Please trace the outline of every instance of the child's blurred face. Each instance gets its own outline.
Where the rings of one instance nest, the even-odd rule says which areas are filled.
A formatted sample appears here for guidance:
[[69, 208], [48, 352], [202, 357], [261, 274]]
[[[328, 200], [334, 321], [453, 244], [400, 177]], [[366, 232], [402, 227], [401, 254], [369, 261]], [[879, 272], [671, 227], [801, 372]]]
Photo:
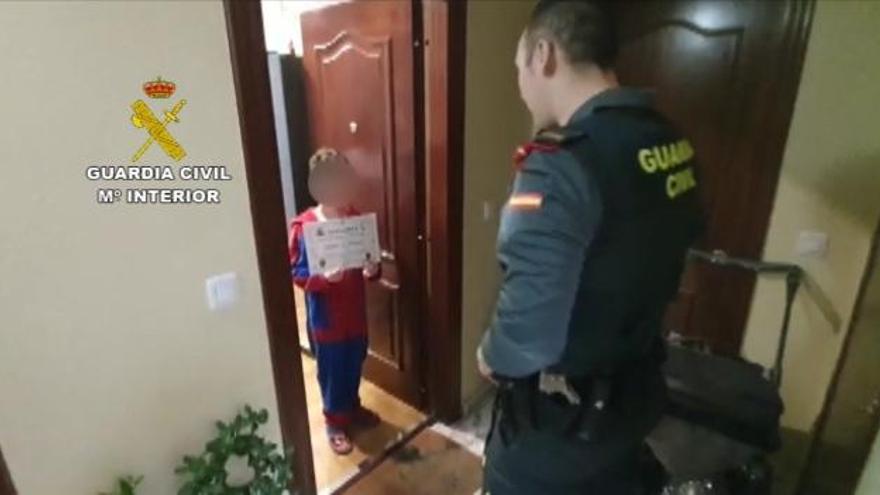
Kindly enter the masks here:
[[327, 206], [340, 208], [350, 206], [355, 196], [357, 181], [357, 176], [352, 166], [344, 157], [336, 156], [320, 164], [312, 171], [309, 183], [310, 192], [317, 202]]

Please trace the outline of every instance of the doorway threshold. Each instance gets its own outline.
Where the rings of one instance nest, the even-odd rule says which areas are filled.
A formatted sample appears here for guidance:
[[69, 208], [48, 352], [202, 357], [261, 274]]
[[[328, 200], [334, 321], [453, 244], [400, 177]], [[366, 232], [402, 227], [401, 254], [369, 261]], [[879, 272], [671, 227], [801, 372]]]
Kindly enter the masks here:
[[378, 455], [366, 460], [336, 483], [320, 491], [319, 495], [334, 495], [344, 493], [373, 471], [381, 464], [390, 457], [401, 451], [404, 446], [428, 427], [435, 423], [434, 417], [427, 417], [408, 431], [401, 433], [396, 440], [389, 444], [387, 448]]
[[471, 495], [480, 491], [482, 483], [482, 441], [474, 431], [462, 427], [462, 423], [447, 425], [428, 419], [393, 444], [383, 455], [372, 460], [370, 465], [329, 493], [365, 495]]

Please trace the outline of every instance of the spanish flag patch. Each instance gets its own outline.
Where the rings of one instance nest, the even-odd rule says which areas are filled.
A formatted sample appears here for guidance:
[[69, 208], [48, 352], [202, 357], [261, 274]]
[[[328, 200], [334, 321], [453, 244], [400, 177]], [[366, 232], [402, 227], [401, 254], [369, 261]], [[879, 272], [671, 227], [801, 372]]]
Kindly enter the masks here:
[[535, 210], [540, 209], [543, 203], [543, 195], [539, 193], [519, 193], [511, 196], [508, 202], [508, 207], [515, 210]]

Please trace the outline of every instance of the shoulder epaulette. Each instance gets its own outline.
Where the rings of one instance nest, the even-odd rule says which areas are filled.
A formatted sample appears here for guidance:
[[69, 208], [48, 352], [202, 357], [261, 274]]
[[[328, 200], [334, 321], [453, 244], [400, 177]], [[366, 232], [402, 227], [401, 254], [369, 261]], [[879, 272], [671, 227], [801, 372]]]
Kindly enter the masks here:
[[534, 141], [540, 143], [559, 146], [566, 140], [566, 134], [564, 129], [558, 128], [541, 130], [535, 137]]
[[519, 171], [527, 157], [534, 152], [554, 152], [559, 149], [561, 141], [554, 141], [550, 139], [542, 132], [537, 135], [534, 139], [516, 148], [513, 158], [514, 162], [514, 168]]
[[514, 164], [517, 171], [521, 168], [522, 164], [529, 155], [534, 152], [553, 152], [557, 151], [570, 142], [576, 140], [585, 135], [584, 130], [577, 127], [552, 127], [538, 132], [532, 141], [518, 147], [514, 155]]

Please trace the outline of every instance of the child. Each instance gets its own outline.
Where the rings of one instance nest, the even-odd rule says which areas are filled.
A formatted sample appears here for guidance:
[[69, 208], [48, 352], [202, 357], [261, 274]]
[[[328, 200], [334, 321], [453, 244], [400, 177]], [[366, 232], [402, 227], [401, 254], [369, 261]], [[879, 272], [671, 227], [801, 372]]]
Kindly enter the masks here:
[[346, 158], [332, 149], [321, 148], [309, 160], [309, 191], [319, 204], [292, 220], [289, 238], [289, 255], [294, 283], [306, 291], [307, 313], [317, 364], [328, 438], [331, 449], [338, 455], [349, 454], [353, 448], [349, 434], [350, 425], [373, 426], [379, 423], [379, 418], [372, 412], [361, 406], [358, 394], [362, 365], [367, 353], [367, 323], [364, 279], [374, 279], [379, 277], [379, 266], [371, 262], [362, 269], [332, 270], [324, 274], [313, 274], [309, 272], [303, 229], [303, 224], [357, 215], [350, 205], [355, 193], [356, 175]]

